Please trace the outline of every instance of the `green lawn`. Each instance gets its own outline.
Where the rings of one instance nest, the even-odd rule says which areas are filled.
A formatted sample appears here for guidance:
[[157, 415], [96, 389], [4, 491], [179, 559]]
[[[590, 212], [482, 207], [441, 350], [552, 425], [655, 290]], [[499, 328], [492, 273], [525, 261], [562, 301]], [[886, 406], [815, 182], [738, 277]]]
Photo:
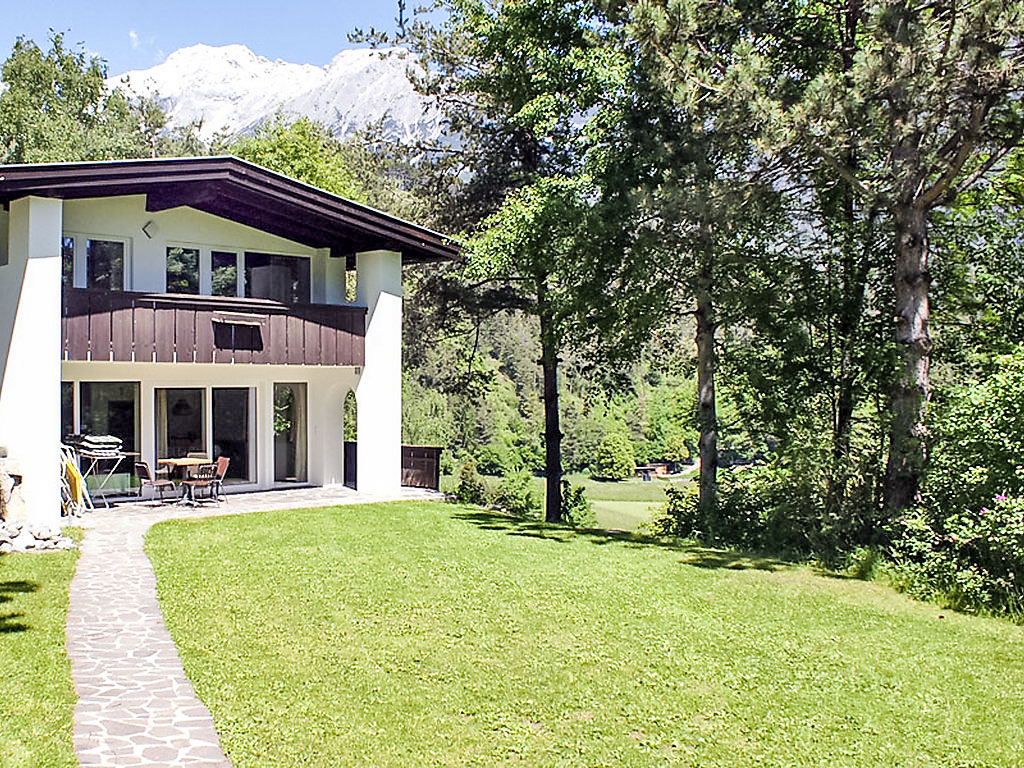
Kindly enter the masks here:
[[77, 765], [72, 742], [72, 714], [75, 698], [70, 676], [70, 663], [65, 650], [65, 626], [69, 585], [77, 556], [76, 551], [44, 554], [0, 554], [0, 766], [7, 768], [54, 768]]
[[153, 527], [148, 540], [163, 608], [189, 674], [213, 714], [235, 766], [637, 766], [1013, 766], [1023, 764], [1024, 629], [1006, 622], [955, 615], [905, 598], [877, 585], [820, 576], [807, 569], [694, 548], [670, 548], [617, 535], [577, 534], [445, 504], [404, 503], [169, 522]]
[[[663, 505], [666, 499], [664, 489], [671, 482], [660, 478], [647, 481], [636, 479], [615, 482], [597, 481], [582, 473], [565, 476], [575, 486], [582, 485], [594, 511], [598, 526], [602, 528], [629, 531], [635, 531], [638, 525], [649, 520], [654, 507]], [[441, 481], [441, 490], [450, 493], [454, 492], [459, 479], [454, 476], [442, 476]], [[545, 492], [545, 478], [536, 476], [533, 481], [537, 498], [543, 500]], [[492, 490], [498, 485], [499, 478], [485, 475], [484, 482]]]

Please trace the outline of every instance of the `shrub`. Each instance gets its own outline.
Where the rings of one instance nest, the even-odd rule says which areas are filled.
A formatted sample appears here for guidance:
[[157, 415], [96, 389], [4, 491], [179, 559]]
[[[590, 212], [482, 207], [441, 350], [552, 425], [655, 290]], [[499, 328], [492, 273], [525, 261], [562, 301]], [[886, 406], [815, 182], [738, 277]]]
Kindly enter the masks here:
[[596, 526], [596, 519], [589, 501], [582, 486], [573, 486], [566, 480], [562, 480], [561, 485], [563, 515], [566, 522], [574, 528], [590, 528]]
[[531, 475], [524, 470], [517, 470], [505, 475], [498, 484], [493, 500], [496, 505], [511, 514], [522, 517], [534, 517], [539, 516], [541, 509], [541, 504], [534, 491]]
[[851, 482], [848, 503], [837, 511], [827, 511], [824, 495], [824, 474], [814, 463], [777, 459], [773, 463], [719, 472], [718, 507], [704, 518], [698, 512], [698, 488], [696, 484], [674, 485], [665, 490], [668, 498], [664, 512], [657, 516], [650, 527], [655, 534], [696, 539], [708, 544], [794, 555], [815, 554], [824, 561], [834, 563], [858, 546], [874, 543], [871, 537], [878, 526], [876, 509], [869, 503], [863, 503], [861, 488], [867, 484]]
[[868, 581], [873, 579], [883, 561], [882, 553], [875, 547], [858, 547], [847, 555], [844, 569], [847, 576], [854, 579]]
[[487, 489], [482, 479], [477, 472], [474, 460], [467, 456], [460, 471], [460, 478], [455, 494], [458, 501], [463, 504], [485, 504], [487, 500]]
[[620, 432], [610, 432], [605, 435], [596, 451], [591, 473], [595, 479], [619, 480], [631, 477], [635, 469], [635, 463], [633, 446], [627, 435]]
[[952, 608], [967, 611], [982, 610], [997, 613], [1006, 613], [1019, 617], [1024, 615], [1024, 497], [1008, 497], [1000, 495], [989, 505], [979, 509], [954, 513], [938, 523], [922, 510], [908, 513], [900, 520], [892, 554], [898, 574], [897, 585], [915, 596], [937, 599]]
[[479, 472], [486, 475], [497, 476], [503, 475], [511, 466], [508, 446], [500, 441], [493, 441], [477, 450], [476, 465]]
[[669, 484], [665, 489], [667, 500], [663, 510], [655, 513], [652, 519], [645, 527], [655, 535], [699, 540], [704, 537], [704, 531], [699, 519], [698, 508], [699, 489], [695, 483]]
[[925, 487], [925, 505], [937, 514], [939, 509], [949, 511], [984, 507], [998, 494], [1024, 495], [1024, 469], [1021, 465], [1024, 454], [1024, 346], [1014, 354], [998, 358], [994, 374], [984, 381], [946, 394], [945, 402], [938, 402], [930, 429], [932, 436]]

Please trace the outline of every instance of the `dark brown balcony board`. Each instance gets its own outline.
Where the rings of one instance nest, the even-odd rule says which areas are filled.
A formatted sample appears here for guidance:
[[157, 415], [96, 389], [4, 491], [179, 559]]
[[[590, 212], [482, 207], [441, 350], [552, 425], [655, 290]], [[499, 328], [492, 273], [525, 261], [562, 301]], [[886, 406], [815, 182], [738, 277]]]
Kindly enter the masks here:
[[69, 360], [243, 364], [326, 365], [363, 365], [365, 309], [357, 307], [317, 305], [286, 305], [268, 300], [64, 289], [62, 316], [63, 358]]
[[155, 332], [156, 362], [174, 362], [175, 324], [175, 311], [173, 306], [161, 306], [154, 302]]
[[155, 316], [151, 307], [147, 308], [143, 305], [142, 311], [133, 312], [134, 327], [134, 353], [136, 362], [153, 362], [155, 342]]

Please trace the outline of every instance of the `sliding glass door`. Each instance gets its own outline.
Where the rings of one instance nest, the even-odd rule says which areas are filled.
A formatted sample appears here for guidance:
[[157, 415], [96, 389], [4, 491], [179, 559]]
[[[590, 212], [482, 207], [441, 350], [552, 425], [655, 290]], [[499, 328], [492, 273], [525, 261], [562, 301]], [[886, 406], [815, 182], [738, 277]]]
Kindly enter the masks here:
[[213, 453], [214, 458], [224, 456], [230, 460], [225, 481], [239, 483], [253, 481], [252, 471], [251, 412], [251, 389], [240, 388], [212, 388], [212, 419]]
[[186, 456], [190, 453], [207, 454], [205, 407], [205, 388], [157, 388], [155, 392], [157, 458], [173, 458]]
[[[226, 477], [227, 482], [241, 483], [254, 482], [255, 447], [252, 435], [254, 400], [252, 387], [213, 387], [211, 388], [168, 388], [155, 390], [157, 458], [171, 458], [185, 456], [191, 453], [208, 456], [212, 462], [223, 456], [230, 460]], [[211, 408], [207, 414], [207, 400]]]

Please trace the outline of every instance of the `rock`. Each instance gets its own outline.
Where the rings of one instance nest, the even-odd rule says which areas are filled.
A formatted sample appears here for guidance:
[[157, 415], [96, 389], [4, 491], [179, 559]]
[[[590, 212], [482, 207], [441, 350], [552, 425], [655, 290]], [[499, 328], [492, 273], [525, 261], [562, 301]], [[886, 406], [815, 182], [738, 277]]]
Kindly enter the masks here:
[[56, 529], [49, 526], [33, 526], [30, 530], [33, 536], [38, 540], [43, 541], [57, 539], [60, 535], [59, 530]]

